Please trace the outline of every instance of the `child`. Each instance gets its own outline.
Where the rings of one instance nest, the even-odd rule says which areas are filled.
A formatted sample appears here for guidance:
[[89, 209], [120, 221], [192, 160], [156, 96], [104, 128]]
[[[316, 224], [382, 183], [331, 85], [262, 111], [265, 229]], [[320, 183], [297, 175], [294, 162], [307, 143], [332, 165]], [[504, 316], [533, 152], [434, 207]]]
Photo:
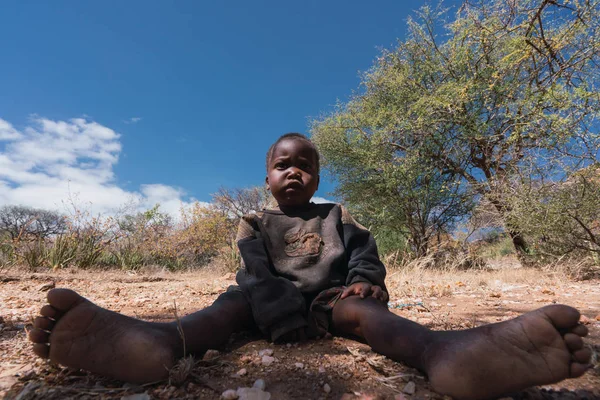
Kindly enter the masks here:
[[[319, 155], [313, 144], [301, 134], [287, 134], [277, 140], [267, 154], [267, 185], [278, 204], [278, 208], [243, 217], [237, 238], [244, 265], [237, 276], [238, 287], [232, 287], [210, 306], [180, 320], [188, 353], [197, 354], [225, 344], [232, 333], [256, 326], [273, 341], [294, 341], [331, 333], [361, 337], [376, 351], [392, 359], [404, 362], [427, 373], [434, 390], [457, 398], [474, 399], [493, 397], [535, 385], [551, 383], [581, 376], [587, 369], [591, 353], [582, 343], [588, 329], [578, 323], [579, 311], [567, 306], [552, 305], [525, 314], [512, 320], [461, 331], [433, 331], [390, 312], [385, 305], [388, 297], [384, 281], [385, 269], [378, 257], [373, 237], [339, 205], [310, 203], [319, 183]], [[128, 317], [99, 307], [69, 289], [54, 289], [48, 293], [48, 305], [44, 306], [30, 333], [34, 353], [54, 362], [130, 382], [148, 382], [164, 379], [176, 360], [184, 355], [182, 341], [176, 323], [151, 323]]]

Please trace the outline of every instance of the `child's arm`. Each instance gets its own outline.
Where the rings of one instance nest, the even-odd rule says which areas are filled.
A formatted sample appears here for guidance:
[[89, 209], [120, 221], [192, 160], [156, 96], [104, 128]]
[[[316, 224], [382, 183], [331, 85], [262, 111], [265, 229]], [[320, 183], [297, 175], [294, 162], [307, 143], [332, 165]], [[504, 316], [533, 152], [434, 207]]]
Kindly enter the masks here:
[[386, 272], [385, 267], [379, 258], [375, 241], [370, 232], [364, 227], [355, 221], [354, 219], [345, 208], [341, 205], [344, 242], [348, 259], [348, 276], [346, 282], [347, 289], [342, 296], [347, 297], [348, 295], [357, 294], [365, 297], [370, 295], [383, 301], [387, 301], [387, 289], [385, 285], [385, 280]]
[[263, 239], [257, 236], [257, 231], [253, 229], [251, 234], [248, 228], [249, 224], [247, 220], [243, 219], [240, 224], [240, 231], [245, 231], [247, 236], [241, 238], [238, 233], [238, 245], [245, 267], [240, 270], [236, 277], [237, 282], [251, 304], [254, 320], [261, 331], [270, 336], [271, 340], [275, 341], [288, 332], [304, 328], [308, 325], [303, 313], [305, 308], [303, 296], [292, 282], [284, 278], [276, 276], [273, 272], [266, 248]]

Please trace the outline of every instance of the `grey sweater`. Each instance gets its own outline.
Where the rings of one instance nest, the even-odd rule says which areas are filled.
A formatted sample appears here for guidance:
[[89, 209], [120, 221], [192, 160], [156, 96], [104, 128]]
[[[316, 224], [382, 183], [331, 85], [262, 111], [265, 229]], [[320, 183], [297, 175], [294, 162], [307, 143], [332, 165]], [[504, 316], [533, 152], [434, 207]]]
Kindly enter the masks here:
[[385, 268], [378, 256], [374, 239], [368, 230], [356, 222], [343, 206], [335, 204], [310, 204], [304, 207], [268, 210], [243, 217], [238, 228], [237, 242], [242, 258], [243, 265], [236, 277], [237, 282], [251, 305], [254, 319], [260, 330], [274, 340], [288, 332], [306, 326], [307, 299], [311, 299], [323, 290], [341, 286], [348, 286], [357, 282], [367, 282], [378, 286], [387, 291], [384, 281], [386, 273]]

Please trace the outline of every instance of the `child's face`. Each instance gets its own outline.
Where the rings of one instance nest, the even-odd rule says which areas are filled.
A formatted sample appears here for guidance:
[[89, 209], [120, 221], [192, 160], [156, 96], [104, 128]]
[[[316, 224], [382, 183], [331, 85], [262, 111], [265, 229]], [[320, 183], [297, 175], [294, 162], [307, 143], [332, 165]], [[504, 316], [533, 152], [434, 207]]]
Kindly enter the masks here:
[[310, 200], [318, 188], [319, 180], [315, 150], [307, 143], [303, 140], [292, 139], [284, 140], [277, 144], [269, 161], [266, 180], [267, 187], [277, 201], [279, 205], [288, 206], [295, 206], [308, 204]]

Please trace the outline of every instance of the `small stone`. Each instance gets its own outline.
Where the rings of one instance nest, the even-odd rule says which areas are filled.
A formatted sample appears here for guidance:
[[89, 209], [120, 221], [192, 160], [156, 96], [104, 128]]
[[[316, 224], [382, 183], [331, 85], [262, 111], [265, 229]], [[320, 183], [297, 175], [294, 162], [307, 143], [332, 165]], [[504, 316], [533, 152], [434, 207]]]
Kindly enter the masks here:
[[600, 314], [598, 314], [595, 318], [596, 321], [600, 321]]
[[[291, 348], [292, 346], [292, 344], [291, 343], [287, 343], [286, 346], [287, 348]], [[599, 316], [600, 318], [600, 315]]]
[[589, 325], [591, 322], [590, 318], [589, 318], [582, 314], [580, 317], [579, 321], [580, 323], [585, 325]]
[[247, 355], [244, 355], [240, 357], [240, 361], [244, 363], [251, 363], [253, 359], [251, 356]]
[[263, 391], [258, 388], [249, 388], [246, 387], [242, 388], [238, 388], [237, 393], [239, 400], [270, 400], [271, 394], [268, 392]]
[[266, 348], [268, 349], [263, 349], [258, 352], [259, 356], [261, 357], [266, 355], [267, 356], [271, 356], [273, 355], [273, 351], [274, 350]]
[[275, 358], [267, 355], [264, 355], [261, 360], [262, 364], [265, 366], [270, 366], [275, 360]]
[[53, 281], [46, 283], [39, 287], [38, 290], [41, 291], [47, 291], [51, 289], [55, 288], [55, 282]]
[[304, 368], [304, 364], [299, 362], [298, 362], [294, 364], [296, 368], [301, 369], [302, 369]]
[[409, 381], [405, 386], [402, 391], [407, 394], [413, 395], [416, 391], [416, 385], [413, 381]]
[[244, 368], [240, 369], [236, 374], [236, 375], [241, 376], [243, 376], [247, 374], [247, 370]]
[[221, 399], [226, 400], [234, 400], [239, 398], [237, 391], [232, 389], [227, 389], [229, 390], [224, 391], [221, 396]]
[[258, 379], [254, 382], [253, 387], [253, 388], [257, 388], [264, 391], [266, 387], [266, 384], [264, 380], [262, 379]]
[[406, 396], [403, 395], [405, 394], [399, 393], [394, 396], [394, 400], [407, 400]]
[[329, 384], [325, 383], [323, 386], [323, 390], [325, 393], [329, 393], [331, 392], [331, 388]]
[[318, 372], [322, 374], [326, 373], [326, 369], [325, 368], [321, 366], [320, 368], [319, 366]]
[[203, 360], [210, 360], [215, 358], [219, 356], [220, 355], [219, 351], [211, 349], [207, 350], [203, 357]]

